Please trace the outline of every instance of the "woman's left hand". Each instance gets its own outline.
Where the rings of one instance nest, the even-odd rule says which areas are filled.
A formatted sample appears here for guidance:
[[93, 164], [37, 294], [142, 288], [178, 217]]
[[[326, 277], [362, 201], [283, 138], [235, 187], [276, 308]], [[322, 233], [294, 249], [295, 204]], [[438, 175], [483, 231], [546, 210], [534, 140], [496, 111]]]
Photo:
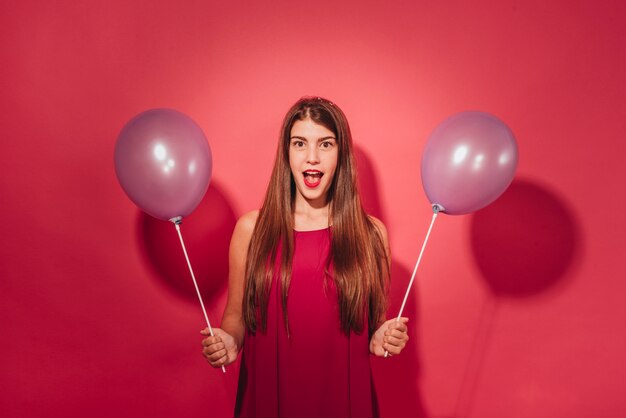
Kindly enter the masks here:
[[407, 326], [408, 318], [402, 316], [399, 321], [396, 319], [390, 319], [383, 323], [374, 334], [370, 341], [370, 352], [375, 355], [382, 357], [385, 355], [385, 351], [388, 351], [389, 355], [398, 355], [402, 351], [409, 339]]

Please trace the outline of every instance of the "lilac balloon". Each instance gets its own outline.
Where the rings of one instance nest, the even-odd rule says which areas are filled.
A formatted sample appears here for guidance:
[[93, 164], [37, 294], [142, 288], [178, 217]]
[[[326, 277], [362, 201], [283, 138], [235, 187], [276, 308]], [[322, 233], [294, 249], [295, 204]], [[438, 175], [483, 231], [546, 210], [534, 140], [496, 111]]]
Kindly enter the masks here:
[[163, 220], [188, 216], [201, 201], [209, 185], [212, 169], [212, 158], [209, 145], [201, 129], [191, 118], [180, 112], [170, 109], [152, 109], [139, 114], [129, 121], [119, 134], [115, 148], [114, 158], [117, 177], [124, 191], [137, 206], [150, 215]]
[[422, 183], [427, 196], [433, 205], [439, 205], [441, 210], [448, 214], [457, 215], [469, 213], [485, 207], [499, 197], [513, 180], [518, 160], [518, 148], [512, 132], [501, 120], [487, 113], [475, 111], [470, 111], [453, 115], [439, 124], [427, 141], [422, 160]]

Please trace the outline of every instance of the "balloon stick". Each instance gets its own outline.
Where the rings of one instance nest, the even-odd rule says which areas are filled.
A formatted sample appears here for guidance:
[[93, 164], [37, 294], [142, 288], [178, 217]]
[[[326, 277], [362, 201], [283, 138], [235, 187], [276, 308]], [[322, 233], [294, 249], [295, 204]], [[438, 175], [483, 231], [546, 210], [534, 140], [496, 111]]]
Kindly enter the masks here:
[[[439, 212], [445, 210], [442, 206], [438, 204], [432, 204], [433, 214], [431, 222], [426, 236], [424, 241], [416, 264], [413, 271], [412, 276], [406, 290], [404, 298], [398, 315], [396, 319], [396, 322], [400, 320], [408, 298], [409, 293], [415, 278], [417, 270], [421, 260], [433, 226]], [[388, 357], [389, 354], [387, 350], [386, 350], [383, 357]]]
[[[169, 220], [174, 223], [174, 224], [178, 233], [179, 238], [189, 269], [192, 278], [203, 313], [211, 336], [215, 336], [214, 335], [200, 292], [191, 265], [185, 246], [180, 229], [180, 225], [182, 222], [182, 217], [176, 217]], [[223, 373], [226, 373], [225, 367], [221, 366]]]

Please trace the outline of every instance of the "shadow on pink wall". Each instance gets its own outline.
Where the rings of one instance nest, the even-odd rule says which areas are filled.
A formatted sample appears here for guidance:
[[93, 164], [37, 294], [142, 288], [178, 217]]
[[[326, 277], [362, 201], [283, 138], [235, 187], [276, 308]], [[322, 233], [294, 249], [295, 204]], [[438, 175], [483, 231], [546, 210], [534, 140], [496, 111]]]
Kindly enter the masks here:
[[[226, 293], [228, 277], [228, 253], [230, 238], [236, 222], [236, 216], [232, 207], [219, 185], [213, 180], [202, 201], [191, 216], [181, 224], [181, 232], [201, 294], [207, 309], [215, 304]], [[167, 289], [192, 303], [197, 304], [198, 300], [195, 290], [174, 225], [154, 218], [141, 212], [137, 225], [138, 232], [137, 237], [138, 243], [147, 265], [156, 273], [155, 277], [161, 279]], [[221, 312], [214, 312], [217, 325], [221, 317]]]
[[498, 297], [521, 298], [529, 297], [559, 286], [565, 285], [567, 277], [566, 272], [570, 268], [581, 245], [581, 238], [578, 225], [572, 212], [567, 205], [556, 193], [537, 183], [526, 180], [516, 180], [502, 196], [491, 205], [473, 214], [471, 224], [471, 247], [477, 264], [487, 285], [493, 294]]
[[573, 269], [579, 256], [582, 243], [580, 228], [566, 202], [555, 193], [539, 183], [526, 180], [515, 180], [503, 195], [492, 204], [472, 215], [470, 234], [472, 252], [488, 291], [488, 296], [484, 301], [469, 353], [468, 360], [452, 418], [470, 417], [474, 406], [476, 391], [493, 337], [493, 325], [497, 318], [502, 301], [506, 299], [522, 304], [542, 294], [561, 291], [568, 283], [568, 271]]

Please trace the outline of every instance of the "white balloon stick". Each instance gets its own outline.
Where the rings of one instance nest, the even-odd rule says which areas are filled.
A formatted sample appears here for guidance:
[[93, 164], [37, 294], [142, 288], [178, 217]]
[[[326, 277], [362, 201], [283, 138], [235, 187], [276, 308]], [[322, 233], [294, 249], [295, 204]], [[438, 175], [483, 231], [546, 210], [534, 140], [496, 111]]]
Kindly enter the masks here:
[[[413, 271], [412, 276], [406, 290], [404, 298], [398, 315], [395, 321], [399, 321], [401, 317], [407, 301], [409, 293], [415, 278], [418, 267], [420, 263], [427, 243], [432, 229], [435, 221], [438, 214], [442, 209], [441, 205], [433, 204], [433, 214], [431, 222], [426, 237], [424, 241], [416, 264]], [[388, 357], [389, 353], [386, 349], [384, 357]]]
[[[209, 331], [211, 336], [215, 336], [214, 335], [201, 295], [191, 265], [184, 243], [180, 229], [181, 217], [171, 219], [175, 225], [184, 253], [191, 275], [202, 309]], [[226, 373], [225, 366], [221, 366], [223, 373]]]

